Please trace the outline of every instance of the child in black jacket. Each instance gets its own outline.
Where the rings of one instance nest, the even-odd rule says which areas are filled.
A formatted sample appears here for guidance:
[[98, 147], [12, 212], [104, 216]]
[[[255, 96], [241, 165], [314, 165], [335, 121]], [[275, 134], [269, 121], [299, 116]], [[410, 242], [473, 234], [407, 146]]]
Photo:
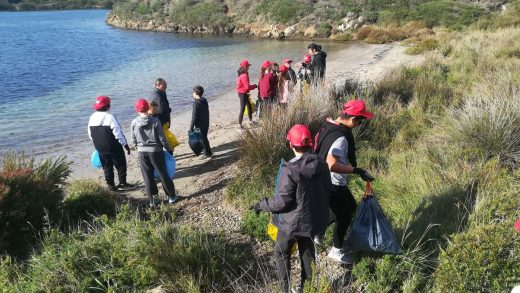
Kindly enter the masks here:
[[201, 132], [204, 145], [204, 152], [201, 156], [202, 159], [210, 159], [213, 155], [212, 153], [207, 135], [208, 135], [209, 125], [209, 106], [207, 100], [202, 96], [204, 92], [203, 87], [198, 85], [193, 88], [193, 95], [194, 99], [193, 106], [192, 118], [190, 127], [190, 131], [194, 131], [194, 128], [199, 128]]

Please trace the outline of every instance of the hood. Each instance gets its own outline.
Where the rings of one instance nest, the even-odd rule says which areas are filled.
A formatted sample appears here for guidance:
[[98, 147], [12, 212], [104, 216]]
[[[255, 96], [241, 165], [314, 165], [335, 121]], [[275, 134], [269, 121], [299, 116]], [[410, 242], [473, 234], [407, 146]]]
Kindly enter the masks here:
[[146, 128], [147, 125], [152, 125], [152, 124], [151, 120], [149, 116], [141, 117], [143, 116], [138, 116], [136, 120], [136, 124], [140, 127]]
[[326, 53], [322, 51], [321, 51], [317, 53], [317, 55], [321, 55], [321, 56], [324, 60], [327, 56], [327, 53]]
[[299, 170], [303, 176], [310, 179], [315, 176], [315, 174], [322, 171], [317, 168], [319, 161], [318, 155], [312, 153], [306, 152], [302, 156], [294, 158], [288, 162], [284, 162], [284, 165], [291, 167], [289, 168], [294, 168]]

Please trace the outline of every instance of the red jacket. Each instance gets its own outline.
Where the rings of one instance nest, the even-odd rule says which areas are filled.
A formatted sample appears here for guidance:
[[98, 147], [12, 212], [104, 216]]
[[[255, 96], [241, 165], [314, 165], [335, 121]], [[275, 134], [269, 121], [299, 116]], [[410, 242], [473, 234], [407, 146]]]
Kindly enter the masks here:
[[261, 98], [273, 97], [276, 96], [277, 92], [277, 77], [273, 74], [270, 72], [264, 74], [263, 78], [260, 79], [258, 84], [259, 92]]
[[249, 82], [249, 77], [247, 73], [243, 73], [237, 77], [237, 82], [236, 89], [237, 93], [241, 94], [245, 94], [250, 93], [248, 92], [257, 88], [257, 86], [255, 85], [250, 85]]

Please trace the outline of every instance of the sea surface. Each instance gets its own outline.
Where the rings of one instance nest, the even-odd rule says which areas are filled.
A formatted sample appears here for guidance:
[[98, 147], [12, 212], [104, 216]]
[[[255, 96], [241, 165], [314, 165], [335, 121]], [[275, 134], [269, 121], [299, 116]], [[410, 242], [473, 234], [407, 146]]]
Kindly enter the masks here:
[[[192, 86], [201, 85], [206, 89], [206, 96], [212, 97], [234, 90], [237, 67], [241, 59], [248, 58], [252, 64], [252, 82], [256, 80], [261, 62], [266, 59], [280, 62], [286, 56], [300, 61], [306, 52], [307, 42], [296, 41], [259, 40], [237, 37], [191, 36], [179, 34], [131, 31], [113, 28], [104, 23], [108, 10], [77, 10], [71, 11], [21, 12], [0, 12], [0, 155], [8, 150], [24, 151], [35, 155], [53, 153], [66, 154], [68, 149], [87, 140], [87, 124], [96, 95], [108, 95], [112, 100], [111, 112], [119, 118], [127, 134], [130, 120], [134, 118], [133, 103], [139, 97], [148, 98], [154, 87], [154, 80], [160, 76], [168, 81], [167, 93], [174, 113], [189, 110]], [[324, 49], [330, 52], [343, 46], [333, 43], [324, 45]]]

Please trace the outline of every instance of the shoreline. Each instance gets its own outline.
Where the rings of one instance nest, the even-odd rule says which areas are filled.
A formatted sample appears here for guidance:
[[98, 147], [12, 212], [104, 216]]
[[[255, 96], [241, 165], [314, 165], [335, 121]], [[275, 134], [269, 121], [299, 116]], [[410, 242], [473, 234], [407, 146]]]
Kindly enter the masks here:
[[[409, 65], [420, 59], [416, 56], [405, 55], [405, 47], [396, 44], [384, 45], [373, 45], [362, 43], [358, 43], [346, 48], [331, 52], [327, 59], [327, 80], [337, 85], [348, 79], [355, 79], [361, 81], [376, 80], [382, 77], [388, 69], [401, 65]], [[207, 96], [210, 108], [210, 143], [215, 140], [215, 135], [225, 143], [235, 139], [238, 133], [236, 128], [239, 105], [234, 88], [214, 96]], [[90, 167], [90, 157], [94, 147], [88, 139], [80, 141], [79, 145], [67, 152], [67, 159], [72, 161], [71, 168], [72, 172], [69, 180], [97, 178], [104, 182], [103, 170]], [[172, 116], [172, 125], [170, 129], [178, 138], [181, 144], [175, 151], [175, 155], [188, 156], [191, 152], [186, 142], [188, 129], [191, 121], [191, 109], [182, 112]], [[138, 182], [142, 180], [135, 151], [129, 157], [127, 154], [128, 176], [128, 182]], [[128, 140], [129, 125], [122, 125], [123, 131]], [[48, 153], [37, 157], [50, 157]], [[252, 97], [256, 97], [256, 90], [252, 93]], [[251, 83], [257, 83], [252, 78]], [[54, 157], [61, 155], [54, 153]], [[213, 143], [212, 148], [218, 145]], [[198, 161], [196, 157], [190, 157]]]

